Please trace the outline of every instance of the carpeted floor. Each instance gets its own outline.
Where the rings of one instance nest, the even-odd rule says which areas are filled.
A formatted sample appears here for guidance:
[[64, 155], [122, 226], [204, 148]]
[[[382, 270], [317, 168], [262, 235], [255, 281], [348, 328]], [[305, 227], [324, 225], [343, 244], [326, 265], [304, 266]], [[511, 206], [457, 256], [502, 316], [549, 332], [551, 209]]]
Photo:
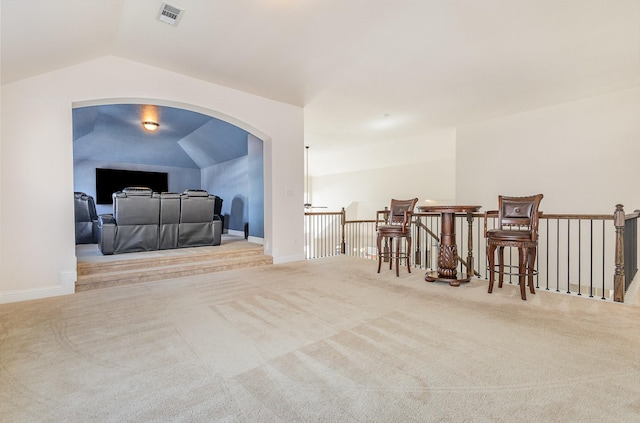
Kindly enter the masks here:
[[506, 286], [487, 295], [485, 281], [475, 281], [457, 288], [441, 283], [424, 283], [422, 271], [376, 274], [376, 262], [344, 256], [85, 292], [69, 296], [0, 306], [0, 421], [6, 422], [511, 422], [640, 422], [640, 307], [539, 291], [522, 302], [517, 286]]

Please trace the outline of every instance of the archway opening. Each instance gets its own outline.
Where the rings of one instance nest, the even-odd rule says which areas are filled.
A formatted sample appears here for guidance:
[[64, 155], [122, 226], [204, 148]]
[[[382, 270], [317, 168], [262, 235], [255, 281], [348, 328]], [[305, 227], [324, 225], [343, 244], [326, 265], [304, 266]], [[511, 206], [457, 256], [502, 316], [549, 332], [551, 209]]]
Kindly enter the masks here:
[[[74, 190], [98, 198], [100, 187], [96, 177], [97, 169], [110, 169], [166, 175], [167, 191], [180, 192], [189, 189], [203, 189], [223, 199], [224, 232], [250, 237], [252, 241], [262, 243], [264, 239], [265, 214], [264, 205], [265, 180], [264, 165], [269, 138], [255, 129], [231, 117], [192, 105], [163, 101], [132, 99], [110, 99], [73, 104], [73, 142]], [[112, 205], [104, 201], [96, 201], [97, 214], [112, 213]], [[157, 122], [157, 130], [151, 131], [144, 128], [143, 122]]]

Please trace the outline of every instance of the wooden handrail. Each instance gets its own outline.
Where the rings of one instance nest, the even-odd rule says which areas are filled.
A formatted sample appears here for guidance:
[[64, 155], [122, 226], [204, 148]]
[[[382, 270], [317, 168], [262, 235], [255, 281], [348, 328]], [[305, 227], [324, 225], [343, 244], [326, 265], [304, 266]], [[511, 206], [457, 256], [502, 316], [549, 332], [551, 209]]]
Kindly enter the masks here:
[[[570, 220], [589, 221], [611, 221], [615, 230], [615, 242], [614, 253], [615, 271], [613, 275], [613, 301], [624, 302], [624, 292], [636, 272], [637, 265], [634, 256], [637, 247], [630, 238], [631, 245], [626, 247], [625, 239], [631, 237], [636, 238], [636, 224], [629, 224], [629, 220], [640, 220], [640, 208], [630, 213], [625, 213], [622, 205], [616, 205], [615, 213], [608, 214], [558, 213], [550, 213], [540, 212], [539, 218], [548, 222]], [[346, 225], [357, 224], [376, 224], [378, 219], [346, 220], [346, 213], [343, 207], [342, 211], [334, 212], [329, 211], [313, 212], [305, 212], [305, 216], [340, 216], [341, 234], [341, 250], [345, 254], [346, 238]], [[421, 217], [440, 217], [440, 212], [415, 212], [413, 221], [418, 231], [416, 237], [424, 231], [425, 235], [440, 244], [440, 237], [430, 229], [429, 223], [421, 221]], [[463, 213], [456, 214], [457, 219], [466, 216], [475, 219], [483, 219], [486, 212], [476, 212], [471, 214]], [[471, 271], [467, 261], [458, 255], [458, 262], [466, 266], [468, 272]], [[481, 276], [474, 269], [474, 275]], [[625, 254], [628, 254], [630, 258], [625, 259]], [[629, 226], [626, 232], [625, 231], [625, 225]], [[419, 248], [415, 254], [420, 254]]]

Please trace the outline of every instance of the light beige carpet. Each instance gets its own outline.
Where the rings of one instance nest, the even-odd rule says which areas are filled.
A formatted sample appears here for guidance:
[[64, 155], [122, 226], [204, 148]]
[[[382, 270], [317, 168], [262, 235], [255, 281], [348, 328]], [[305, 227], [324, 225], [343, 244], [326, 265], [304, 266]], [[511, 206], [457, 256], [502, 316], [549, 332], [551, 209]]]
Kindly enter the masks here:
[[345, 256], [86, 292], [69, 296], [0, 306], [0, 421], [5, 422], [624, 422], [640, 421], [640, 308], [540, 291], [523, 302], [516, 286], [506, 286], [489, 295], [484, 280], [454, 288], [442, 283], [424, 283], [422, 271], [376, 274], [376, 262]]

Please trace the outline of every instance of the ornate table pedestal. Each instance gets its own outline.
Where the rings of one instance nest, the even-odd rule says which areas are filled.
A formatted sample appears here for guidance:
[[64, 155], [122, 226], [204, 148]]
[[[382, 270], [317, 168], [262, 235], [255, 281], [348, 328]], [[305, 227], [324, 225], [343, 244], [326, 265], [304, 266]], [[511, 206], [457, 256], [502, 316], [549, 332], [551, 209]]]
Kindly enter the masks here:
[[[452, 286], [458, 286], [463, 282], [468, 282], [473, 275], [472, 230], [472, 226], [473, 220], [472, 213], [479, 211], [482, 206], [472, 205], [435, 205], [431, 206], [418, 206], [419, 212], [437, 212], [441, 214], [441, 225], [440, 248], [438, 259], [438, 271], [428, 271], [424, 279], [429, 282], [440, 281], [446, 281]], [[459, 279], [457, 274], [458, 254], [456, 242], [455, 223], [455, 217], [456, 213], [466, 213], [469, 227], [468, 234], [468, 239], [467, 274]]]

